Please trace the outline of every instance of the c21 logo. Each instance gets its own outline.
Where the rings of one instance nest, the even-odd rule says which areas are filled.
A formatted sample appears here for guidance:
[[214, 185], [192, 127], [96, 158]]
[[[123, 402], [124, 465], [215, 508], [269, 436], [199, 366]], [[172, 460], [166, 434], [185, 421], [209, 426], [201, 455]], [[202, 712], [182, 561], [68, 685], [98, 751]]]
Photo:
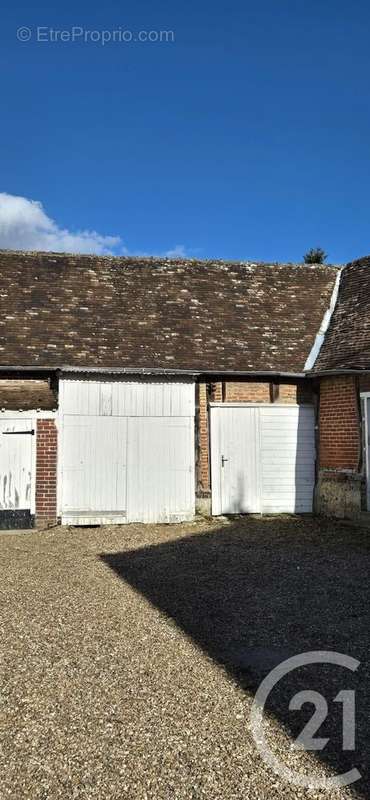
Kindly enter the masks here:
[[[298, 655], [284, 661], [271, 671], [261, 683], [254, 698], [250, 715], [250, 729], [257, 747], [263, 759], [273, 770], [278, 775], [288, 783], [305, 788], [328, 789], [350, 785], [361, 778], [361, 774], [356, 767], [340, 775], [324, 779], [296, 772], [282, 764], [269, 747], [263, 729], [263, 716], [265, 704], [273, 688], [283, 677], [299, 667], [315, 664], [334, 664], [355, 672], [360, 664], [358, 660], [344, 654], [330, 651], [312, 651]], [[314, 736], [328, 715], [328, 704], [326, 698], [319, 692], [308, 690], [299, 692], [293, 696], [289, 704], [289, 710], [300, 710], [305, 702], [313, 703], [315, 711], [293, 744], [293, 748], [310, 751], [322, 750], [328, 742], [328, 738]], [[342, 704], [342, 713], [343, 731], [342, 746], [343, 750], [355, 750], [355, 691], [343, 689], [337, 694], [333, 701]]]

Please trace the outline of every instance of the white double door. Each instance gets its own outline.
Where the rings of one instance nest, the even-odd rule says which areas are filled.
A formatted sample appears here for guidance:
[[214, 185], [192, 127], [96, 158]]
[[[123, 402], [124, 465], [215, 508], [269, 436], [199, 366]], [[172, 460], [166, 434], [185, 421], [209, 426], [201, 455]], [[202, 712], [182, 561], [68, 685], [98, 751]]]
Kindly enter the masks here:
[[121, 417], [66, 414], [63, 420], [62, 437], [61, 502], [62, 521], [66, 524], [98, 524], [140, 521], [145, 522], [168, 522], [191, 518], [194, 513], [194, 422], [192, 418], [158, 417]]
[[212, 514], [308, 512], [312, 511], [315, 470], [314, 410], [312, 406], [219, 404], [211, 406], [211, 457], [212, 479]]

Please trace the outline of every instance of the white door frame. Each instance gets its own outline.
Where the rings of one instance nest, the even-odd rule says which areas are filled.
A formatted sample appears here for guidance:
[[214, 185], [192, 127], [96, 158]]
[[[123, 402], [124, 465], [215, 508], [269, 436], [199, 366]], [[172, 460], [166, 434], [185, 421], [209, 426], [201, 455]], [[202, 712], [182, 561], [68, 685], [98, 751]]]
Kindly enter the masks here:
[[360, 400], [364, 400], [363, 407], [363, 415], [362, 419], [363, 425], [363, 439], [362, 443], [364, 460], [366, 484], [366, 505], [368, 512], [370, 509], [370, 467], [369, 460], [370, 456], [369, 447], [369, 427], [370, 421], [368, 418], [368, 405], [367, 400], [370, 400], [370, 392], [360, 392]]

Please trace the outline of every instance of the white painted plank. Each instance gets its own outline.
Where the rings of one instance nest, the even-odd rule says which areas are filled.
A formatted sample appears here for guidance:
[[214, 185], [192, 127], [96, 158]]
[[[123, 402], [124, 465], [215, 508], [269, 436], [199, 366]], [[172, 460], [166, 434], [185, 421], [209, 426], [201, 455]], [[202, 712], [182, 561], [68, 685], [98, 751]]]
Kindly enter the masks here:
[[194, 512], [195, 498], [194, 475], [194, 419], [146, 417], [139, 419], [129, 418], [128, 438], [128, 522], [171, 522], [192, 519]]
[[107, 516], [118, 512], [122, 515], [126, 513], [126, 496], [127, 420], [105, 417], [73, 416], [64, 417], [63, 433], [62, 510], [63, 515], [74, 513], [78, 516], [99, 512]]
[[195, 497], [194, 476], [194, 434], [195, 386], [189, 381], [174, 382], [119, 380], [94, 380], [78, 378], [61, 380], [60, 411], [62, 423], [62, 469], [61, 509], [63, 522], [73, 519], [80, 524], [116, 522], [131, 520], [158, 522], [191, 519], [194, 514]]
[[260, 409], [261, 427], [261, 474], [262, 510], [267, 513], [276, 512], [312, 512], [314, 481], [315, 440], [314, 435], [314, 409], [308, 406], [299, 406], [295, 408], [277, 409], [275, 416], [273, 407]]
[[61, 384], [63, 403], [63, 413], [68, 414], [90, 416], [108, 415], [125, 417], [129, 416], [194, 417], [195, 409], [195, 391], [193, 382], [171, 382], [112, 380], [69, 379], [63, 378]]

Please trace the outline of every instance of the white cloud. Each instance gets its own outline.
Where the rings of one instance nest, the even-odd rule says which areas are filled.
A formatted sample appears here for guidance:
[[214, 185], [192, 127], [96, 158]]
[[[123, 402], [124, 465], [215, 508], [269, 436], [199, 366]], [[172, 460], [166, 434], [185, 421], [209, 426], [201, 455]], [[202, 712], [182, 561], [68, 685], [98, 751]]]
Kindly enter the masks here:
[[187, 259], [196, 258], [202, 250], [196, 249], [191, 249], [187, 250], [185, 246], [179, 244], [167, 250], [158, 252], [141, 251], [137, 251], [129, 254], [139, 257], [146, 258], [156, 257], [154, 258], [183, 259]]
[[171, 258], [186, 258], [190, 257], [187, 252], [185, 246], [180, 244], [176, 244], [173, 248], [168, 250], [164, 253], [162, 254], [166, 257]]
[[61, 228], [46, 213], [41, 203], [24, 197], [11, 195], [6, 193], [0, 193], [0, 248], [5, 249], [50, 251], [80, 253], [110, 254], [115, 252], [118, 247], [121, 254], [126, 251], [119, 236], [104, 236], [95, 231], [86, 230], [73, 232], [67, 229]]
[[168, 258], [189, 258], [191, 251], [187, 251], [184, 245], [179, 244], [161, 253], [132, 253], [124, 245], [120, 236], [109, 236], [100, 234], [95, 231], [85, 230], [73, 232], [59, 226], [52, 218], [48, 216], [41, 202], [23, 197], [0, 192], [0, 249], [47, 251], [107, 255], [133, 255], [144, 256], [155, 255]]

